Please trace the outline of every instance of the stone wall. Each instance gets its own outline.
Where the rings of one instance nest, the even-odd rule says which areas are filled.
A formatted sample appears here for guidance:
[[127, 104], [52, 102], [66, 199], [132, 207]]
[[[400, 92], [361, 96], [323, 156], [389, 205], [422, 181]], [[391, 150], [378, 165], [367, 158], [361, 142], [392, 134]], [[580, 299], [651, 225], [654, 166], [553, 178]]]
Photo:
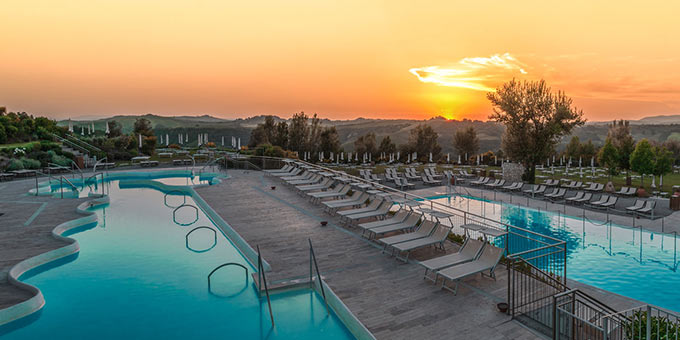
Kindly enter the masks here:
[[506, 162], [502, 164], [503, 178], [509, 183], [522, 181], [522, 176], [524, 172], [524, 168], [522, 164]]

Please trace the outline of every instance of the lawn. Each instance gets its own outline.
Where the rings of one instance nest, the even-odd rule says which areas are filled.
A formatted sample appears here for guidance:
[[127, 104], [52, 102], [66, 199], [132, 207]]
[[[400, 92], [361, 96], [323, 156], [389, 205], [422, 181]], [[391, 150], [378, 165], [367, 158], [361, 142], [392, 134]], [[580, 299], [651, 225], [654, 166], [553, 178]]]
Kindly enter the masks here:
[[0, 144], [0, 149], [13, 149], [19, 147], [27, 147], [33, 145], [34, 143], [38, 143], [37, 141], [34, 141], [30, 142], [13, 143], [9, 144]]

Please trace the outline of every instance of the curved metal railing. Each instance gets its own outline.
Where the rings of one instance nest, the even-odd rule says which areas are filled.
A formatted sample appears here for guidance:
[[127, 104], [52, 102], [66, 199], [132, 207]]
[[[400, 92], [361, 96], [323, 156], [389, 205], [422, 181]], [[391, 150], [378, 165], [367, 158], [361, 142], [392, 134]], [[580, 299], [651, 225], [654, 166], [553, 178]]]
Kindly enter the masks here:
[[[217, 234], [216, 230], [208, 226], [199, 226], [189, 231], [185, 236], [185, 242], [186, 248], [193, 252], [200, 253], [206, 252], [214, 248], [217, 244]], [[189, 236], [194, 232], [202, 229], [206, 229], [212, 231], [214, 236], [214, 240], [212, 245], [210, 247], [203, 249], [198, 250], [193, 248], [189, 246]]]
[[[181, 206], [186, 204], [186, 198], [187, 196], [185, 192], [177, 190], [173, 190], [166, 192], [164, 195], [164, 205], [170, 208], [176, 209], [177, 208]], [[180, 193], [183, 198], [183, 203], [177, 206], [173, 206], [168, 204], [167, 201], [167, 197], [173, 193]]]
[[[188, 226], [193, 224], [198, 221], [199, 217], [198, 208], [195, 206], [191, 204], [182, 204], [174, 209], [172, 214], [173, 214], [173, 222], [181, 226]], [[196, 218], [192, 221], [188, 223], [182, 223], [177, 221], [176, 216], [177, 211], [184, 207], [190, 207], [194, 209], [195, 210]]]
[[247, 267], [239, 263], [231, 262], [229, 263], [225, 263], [220, 265], [212, 270], [209, 274], [207, 278], [208, 282], [208, 290], [211, 291], [211, 276], [218, 270], [224, 267], [231, 266], [236, 266], [240, 267], [244, 269], [245, 273], [246, 282], [248, 282], [248, 271]]

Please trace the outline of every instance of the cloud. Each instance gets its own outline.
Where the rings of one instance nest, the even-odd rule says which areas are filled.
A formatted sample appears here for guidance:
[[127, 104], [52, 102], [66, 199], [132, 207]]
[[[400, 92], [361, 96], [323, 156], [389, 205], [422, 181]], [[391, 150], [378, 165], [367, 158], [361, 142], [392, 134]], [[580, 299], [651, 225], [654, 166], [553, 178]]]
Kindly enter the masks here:
[[410, 73], [414, 74], [421, 82], [432, 83], [442, 86], [457, 87], [466, 88], [486, 92], [495, 91], [495, 87], [511, 78], [528, 74], [527, 70], [527, 65], [521, 62], [507, 52], [503, 54], [496, 54], [489, 57], [470, 57], [462, 59], [452, 66], [429, 66], [409, 69]]

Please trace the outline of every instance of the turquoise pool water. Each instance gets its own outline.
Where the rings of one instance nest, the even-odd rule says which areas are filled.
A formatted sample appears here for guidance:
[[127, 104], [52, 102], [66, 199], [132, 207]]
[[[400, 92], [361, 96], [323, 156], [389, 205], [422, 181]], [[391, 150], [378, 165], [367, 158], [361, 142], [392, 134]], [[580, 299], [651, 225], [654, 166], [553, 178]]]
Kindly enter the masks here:
[[455, 198], [447, 197], [432, 198], [434, 201], [450, 205], [480, 215], [567, 241], [567, 277], [572, 279], [654, 305], [680, 312], [680, 296], [677, 292], [680, 282], [678, 251], [679, 241], [675, 235], [656, 233], [640, 229], [607, 224], [603, 225], [601, 221], [585, 222], [579, 218], [566, 216], [553, 212], [540, 211], [508, 204], [473, 198], [456, 196]]
[[[164, 203], [164, 194], [158, 190], [125, 184], [126, 180], [109, 182], [110, 204], [95, 210], [100, 220], [70, 236], [78, 240], [81, 250], [77, 255], [23, 275], [22, 280], [40, 288], [47, 302], [41, 312], [0, 328], [0, 336], [4, 339], [184, 339], [211, 338], [238, 339], [349, 339], [354, 338], [334, 313], [327, 315], [324, 302], [313, 290], [305, 289], [272, 294], [272, 304], [276, 325], [272, 329], [266, 299], [259, 299], [250, 275], [255, 269], [239, 252], [199, 208], [197, 221], [189, 226], [178, 225], [173, 220], [172, 207], [182, 203], [195, 204], [190, 196], [167, 196], [168, 207]], [[241, 267], [231, 266], [222, 268], [212, 276], [212, 290], [208, 291], [207, 275], [212, 269], [225, 262], [237, 262], [248, 268], [248, 276]], [[185, 236], [189, 230], [202, 225], [217, 229], [217, 243], [213, 248], [214, 234], [209, 230], [198, 230], [190, 235], [188, 248]], [[193, 209], [179, 210], [176, 220], [188, 223], [196, 218]], [[185, 184], [188, 178], [167, 178], [160, 181], [170, 184]]]

